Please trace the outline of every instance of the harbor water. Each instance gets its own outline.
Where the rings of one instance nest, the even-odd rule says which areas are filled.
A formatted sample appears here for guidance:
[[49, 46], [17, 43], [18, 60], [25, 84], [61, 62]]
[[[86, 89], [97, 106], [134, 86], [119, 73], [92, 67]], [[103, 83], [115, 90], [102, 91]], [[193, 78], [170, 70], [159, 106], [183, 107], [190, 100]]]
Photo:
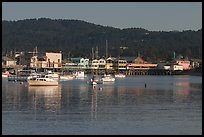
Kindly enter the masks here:
[[128, 76], [124, 78], [116, 78], [115, 82], [106, 82], [106, 83], [93, 86], [87, 83], [89, 76], [84, 79], [77, 79], [65, 81], [61, 81], [59, 86], [43, 86], [29, 87], [27, 82], [13, 82], [9, 81], [5, 78], [2, 78], [2, 134], [5, 135], [61, 135], [144, 135], [202, 135], [202, 76], [190, 76], [186, 75], [166, 76], [143, 76]]

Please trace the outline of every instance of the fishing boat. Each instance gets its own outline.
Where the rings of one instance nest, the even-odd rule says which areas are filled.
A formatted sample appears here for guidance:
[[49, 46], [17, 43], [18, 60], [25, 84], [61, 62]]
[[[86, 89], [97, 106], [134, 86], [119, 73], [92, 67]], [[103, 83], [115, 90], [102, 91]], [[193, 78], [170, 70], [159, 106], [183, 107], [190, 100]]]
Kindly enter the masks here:
[[30, 78], [28, 81], [28, 85], [31, 86], [58, 86], [59, 82], [58, 81], [48, 77], [48, 76], [44, 77], [39, 77], [35, 78], [34, 76], [34, 78]]
[[110, 75], [105, 75], [101, 78], [103, 82], [111, 82], [115, 81], [115, 79], [112, 75], [108, 74]]

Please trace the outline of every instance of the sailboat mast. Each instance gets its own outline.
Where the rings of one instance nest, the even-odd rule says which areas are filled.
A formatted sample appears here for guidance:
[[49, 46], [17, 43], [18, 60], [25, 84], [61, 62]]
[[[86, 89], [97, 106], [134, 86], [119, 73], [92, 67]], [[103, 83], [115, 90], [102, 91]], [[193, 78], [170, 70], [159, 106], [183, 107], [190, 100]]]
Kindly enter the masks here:
[[108, 58], [108, 43], [106, 39], [106, 58]]

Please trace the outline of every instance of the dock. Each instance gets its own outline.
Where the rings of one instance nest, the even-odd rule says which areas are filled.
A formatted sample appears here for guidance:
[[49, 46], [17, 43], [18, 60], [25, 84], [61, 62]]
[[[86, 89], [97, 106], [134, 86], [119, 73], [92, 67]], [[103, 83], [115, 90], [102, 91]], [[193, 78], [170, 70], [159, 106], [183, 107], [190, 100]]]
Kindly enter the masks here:
[[16, 76], [8, 76], [8, 81], [16, 81], [23, 82], [27, 82], [27, 78], [29, 77], [25, 76], [18, 76], [14, 75]]

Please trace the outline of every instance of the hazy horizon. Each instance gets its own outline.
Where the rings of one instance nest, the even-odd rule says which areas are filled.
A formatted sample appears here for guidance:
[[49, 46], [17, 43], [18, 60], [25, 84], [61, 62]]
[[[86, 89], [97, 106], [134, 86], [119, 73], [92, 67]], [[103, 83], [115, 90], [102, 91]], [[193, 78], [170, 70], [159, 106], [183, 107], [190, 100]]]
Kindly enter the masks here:
[[94, 24], [103, 26], [107, 26], [121, 29], [132, 28], [142, 28], [151, 31], [174, 31], [197, 30], [202, 29], [202, 2], [53, 2], [2, 2], [2, 20], [9, 21], [16, 21], [28, 19], [46, 18], [53, 19], [75, 20], [79, 20]]

